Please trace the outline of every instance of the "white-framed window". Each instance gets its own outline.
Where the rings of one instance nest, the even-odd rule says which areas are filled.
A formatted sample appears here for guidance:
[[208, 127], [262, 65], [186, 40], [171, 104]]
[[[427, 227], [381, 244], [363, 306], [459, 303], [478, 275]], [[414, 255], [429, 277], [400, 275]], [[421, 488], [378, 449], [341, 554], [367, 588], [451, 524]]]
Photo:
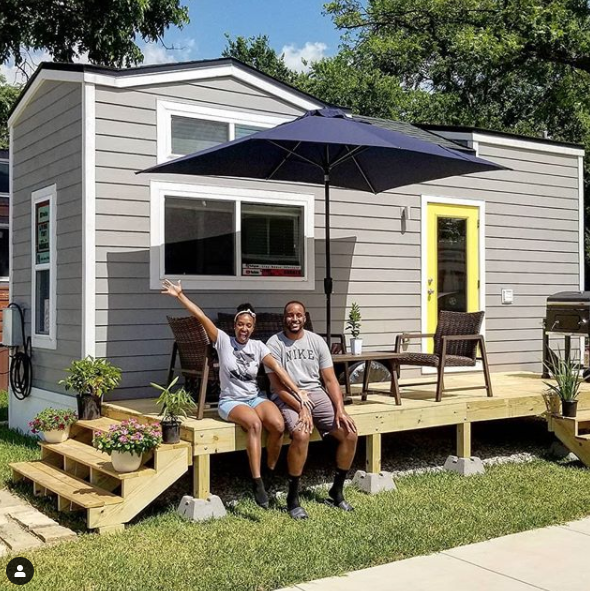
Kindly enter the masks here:
[[56, 184], [32, 192], [31, 230], [32, 274], [31, 287], [32, 331], [32, 345], [37, 347], [52, 349], [56, 349], [56, 196]]
[[315, 287], [314, 242], [314, 196], [306, 194], [171, 183], [153, 181], [151, 185], [150, 278], [150, 289], [160, 289], [162, 279], [181, 280], [186, 288], [204, 290], [311, 290]]
[[284, 122], [292, 120], [292, 118], [235, 111], [161, 100], [157, 102], [157, 159], [159, 163], [192, 153], [229, 141], [243, 137], [264, 129], [274, 127]]

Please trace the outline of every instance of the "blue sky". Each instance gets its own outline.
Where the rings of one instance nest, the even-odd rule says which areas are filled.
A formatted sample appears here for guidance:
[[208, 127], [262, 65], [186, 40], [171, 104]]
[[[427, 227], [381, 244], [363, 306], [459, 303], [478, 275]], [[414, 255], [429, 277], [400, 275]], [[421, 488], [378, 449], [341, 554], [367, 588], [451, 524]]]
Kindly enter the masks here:
[[147, 48], [146, 61], [168, 60], [181, 61], [188, 59], [206, 59], [219, 57], [226, 44], [224, 33], [228, 33], [233, 38], [240, 36], [250, 37], [266, 33], [272, 47], [280, 53], [284, 53], [289, 66], [302, 69], [301, 56], [312, 60], [324, 56], [334, 55], [338, 49], [340, 34], [335, 28], [330, 17], [322, 14], [324, 0], [224, 0], [186, 0], [192, 22], [181, 31], [172, 29], [165, 37], [165, 44], [177, 47], [177, 51], [167, 51], [162, 48]]
[[[189, 10], [191, 23], [182, 30], [172, 29], [167, 32], [164, 38], [165, 47], [161, 45], [139, 43], [145, 57], [144, 64], [164, 63], [215, 58], [219, 57], [226, 44], [225, 32], [232, 38], [239, 36], [249, 37], [266, 34], [272, 47], [278, 52], [284, 54], [287, 65], [296, 70], [304, 69], [301, 58], [312, 61], [337, 53], [341, 34], [335, 28], [330, 17], [322, 14], [325, 0], [182, 0]], [[23, 82], [23, 77], [10, 62], [0, 66], [0, 71], [10, 83]], [[41, 61], [51, 61], [51, 56], [46, 52], [33, 52], [29, 58], [31, 73]], [[83, 55], [79, 61], [87, 61]]]

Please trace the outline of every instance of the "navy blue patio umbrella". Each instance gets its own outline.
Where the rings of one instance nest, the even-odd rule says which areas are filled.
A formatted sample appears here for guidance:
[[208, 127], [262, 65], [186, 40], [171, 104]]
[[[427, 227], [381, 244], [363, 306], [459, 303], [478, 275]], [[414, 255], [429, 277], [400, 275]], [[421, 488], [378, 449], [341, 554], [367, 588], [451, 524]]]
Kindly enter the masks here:
[[325, 252], [326, 276], [324, 280], [324, 289], [326, 297], [326, 325], [329, 345], [331, 329], [331, 295], [334, 287], [331, 272], [330, 233], [330, 186], [334, 186], [375, 193], [410, 184], [464, 174], [506, 169], [504, 167], [474, 156], [474, 152], [442, 137], [407, 124], [350, 115], [339, 109], [327, 108], [308, 112], [294, 120], [269, 129], [149, 168], [140, 172], [213, 176], [225, 176], [322, 184], [325, 188]]

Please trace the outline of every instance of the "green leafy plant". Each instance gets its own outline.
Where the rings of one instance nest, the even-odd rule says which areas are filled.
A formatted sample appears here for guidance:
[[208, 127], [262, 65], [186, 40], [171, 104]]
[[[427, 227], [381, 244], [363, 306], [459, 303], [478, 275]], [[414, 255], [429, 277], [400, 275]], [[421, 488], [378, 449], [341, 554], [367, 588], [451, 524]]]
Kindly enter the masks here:
[[49, 407], [39, 412], [29, 424], [32, 433], [44, 432], [58, 430], [63, 431], [77, 421], [78, 418], [77, 413], [70, 409], [57, 409]]
[[177, 376], [166, 388], [154, 383], [150, 385], [162, 392], [156, 402], [156, 404], [162, 407], [162, 415], [165, 422], [178, 422], [180, 417], [187, 417], [187, 412], [194, 408], [195, 404], [189, 393], [182, 387], [173, 392], [172, 389], [176, 384], [179, 378]]
[[358, 338], [360, 332], [361, 322], [361, 317], [360, 308], [357, 303], [352, 303], [346, 325], [346, 330], [350, 331], [353, 338]]
[[59, 385], [64, 385], [66, 391], [73, 390], [77, 392], [81, 395], [86, 394], [90, 394], [99, 397], [99, 398], [115, 389], [120, 384], [121, 378], [121, 369], [112, 365], [107, 359], [89, 356], [80, 360], [73, 361], [70, 366], [66, 370], [70, 375], [65, 379], [59, 381]]
[[131, 418], [118, 424], [111, 425], [107, 431], [97, 431], [94, 436], [93, 442], [94, 446], [99, 450], [110, 454], [114, 451], [129, 452], [136, 455], [140, 455], [159, 446], [162, 442], [162, 431], [159, 423], [147, 424], [140, 423], [135, 419]]
[[580, 364], [578, 358], [563, 359], [560, 354], [558, 354], [554, 365], [546, 365], [551, 377], [555, 380], [556, 384], [552, 384], [545, 382], [549, 389], [549, 393], [554, 395], [563, 401], [572, 401], [577, 399], [579, 394], [580, 385], [583, 380], [580, 376]]

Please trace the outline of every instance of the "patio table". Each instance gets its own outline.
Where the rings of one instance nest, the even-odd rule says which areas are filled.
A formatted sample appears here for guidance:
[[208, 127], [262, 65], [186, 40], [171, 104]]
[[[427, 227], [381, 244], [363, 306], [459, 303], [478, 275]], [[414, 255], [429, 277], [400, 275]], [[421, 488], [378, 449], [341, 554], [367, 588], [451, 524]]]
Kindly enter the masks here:
[[362, 401], [366, 401], [369, 391], [369, 380], [370, 366], [372, 361], [385, 362], [389, 367], [391, 375], [390, 396], [394, 397], [397, 405], [401, 405], [401, 400], [397, 378], [397, 365], [394, 361], [403, 354], [393, 351], [369, 351], [356, 355], [348, 353], [342, 354], [332, 354], [332, 359], [335, 364], [343, 364], [345, 368], [345, 386], [347, 398], [351, 396], [351, 388], [349, 372], [349, 363], [364, 362], [365, 366], [361, 396]]

